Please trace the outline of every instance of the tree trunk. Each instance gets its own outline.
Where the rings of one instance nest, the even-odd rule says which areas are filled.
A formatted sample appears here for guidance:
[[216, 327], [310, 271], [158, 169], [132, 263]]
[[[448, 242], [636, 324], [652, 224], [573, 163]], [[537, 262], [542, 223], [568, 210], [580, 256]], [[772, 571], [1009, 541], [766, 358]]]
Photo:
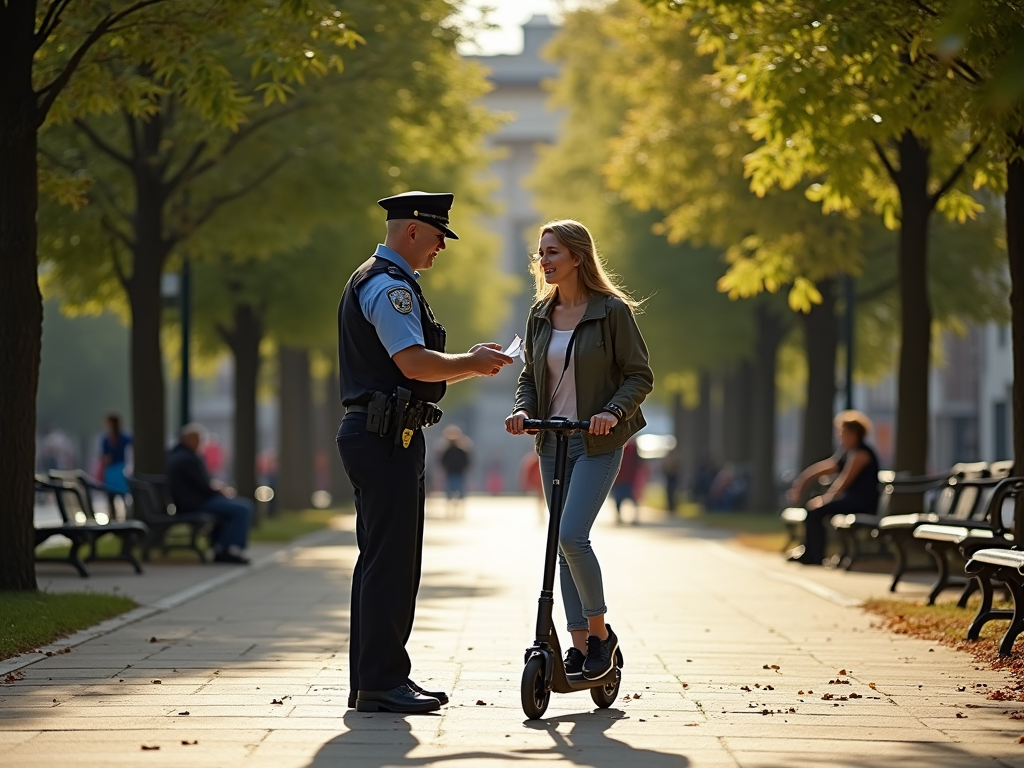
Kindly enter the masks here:
[[136, 471], [154, 474], [164, 473], [166, 445], [166, 397], [160, 334], [162, 322], [161, 279], [172, 245], [164, 230], [164, 219], [167, 191], [159, 175], [158, 165], [155, 161], [161, 152], [162, 118], [158, 112], [136, 130], [134, 121], [129, 121], [137, 135], [132, 144], [137, 147], [133, 170], [136, 204], [133, 223], [134, 237], [133, 268], [127, 287], [132, 315], [131, 344], [131, 371], [135, 464]]
[[[1007, 244], [1012, 288], [1011, 292], [1013, 371], [1013, 439], [1014, 455], [1017, 468], [1016, 474], [1020, 474], [1021, 464], [1024, 460], [1024, 161], [1019, 157], [1007, 164], [1008, 178], [1005, 198], [1007, 231]], [[1024, 149], [1024, 132], [1013, 137], [1017, 149]], [[1016, 530], [1016, 535], [1023, 535], [1024, 531]], [[1019, 514], [1017, 520], [1024, 520]]]
[[752, 465], [747, 507], [753, 511], [766, 512], [774, 511], [778, 505], [774, 465], [775, 461], [776, 369], [778, 349], [786, 330], [784, 320], [769, 307], [762, 305], [755, 309], [757, 327], [754, 352], [751, 433]]
[[895, 469], [921, 476], [926, 470], [929, 429], [929, 368], [932, 314], [928, 292], [928, 224], [932, 207], [927, 188], [929, 169], [929, 151], [909, 130], [900, 139], [898, 185], [901, 204], [901, 225], [899, 241], [899, 262], [901, 333], [896, 432]]
[[823, 299], [822, 304], [814, 306], [810, 312], [802, 315], [808, 371], [806, 406], [804, 415], [801, 454], [801, 467], [806, 467], [829, 456], [833, 451], [833, 414], [836, 392], [835, 366], [839, 340], [839, 331], [836, 313], [836, 280], [828, 279], [817, 284]]
[[749, 436], [751, 401], [751, 385], [752, 369], [749, 361], [742, 360], [734, 363], [729, 368], [724, 379], [723, 405], [724, 449], [724, 461], [743, 463], [750, 460], [750, 441]]
[[35, 2], [15, 2], [0, 8], [0, 194], [0, 439], [3, 445], [0, 466], [0, 590], [36, 590], [33, 528], [36, 403], [42, 336], [42, 300], [37, 281], [37, 128], [38, 110], [32, 84], [32, 68], [34, 52]]
[[131, 352], [132, 426], [134, 433], [134, 464], [136, 473], [163, 474], [165, 470], [166, 438], [165, 387], [160, 338], [162, 314], [160, 291], [162, 264], [154, 264], [152, 260], [136, 256], [134, 273], [129, 283], [129, 300], [131, 312], [130, 348]]
[[353, 498], [353, 489], [340, 458], [335, 440], [338, 428], [344, 416], [344, 409], [341, 404], [339, 376], [335, 368], [325, 379], [325, 409], [328, 416], [324, 427], [330, 483], [329, 489], [335, 506], [350, 503]]
[[305, 509], [310, 507], [313, 490], [314, 466], [310, 428], [312, 421], [312, 397], [308, 350], [281, 345], [279, 351], [280, 385], [278, 479], [276, 498], [280, 509]]
[[257, 485], [256, 468], [257, 444], [257, 386], [260, 364], [259, 347], [264, 334], [262, 313], [251, 305], [244, 304], [235, 306], [233, 328], [229, 331], [221, 328], [221, 334], [231, 349], [234, 359], [234, 470], [235, 484], [239, 495], [252, 499]]

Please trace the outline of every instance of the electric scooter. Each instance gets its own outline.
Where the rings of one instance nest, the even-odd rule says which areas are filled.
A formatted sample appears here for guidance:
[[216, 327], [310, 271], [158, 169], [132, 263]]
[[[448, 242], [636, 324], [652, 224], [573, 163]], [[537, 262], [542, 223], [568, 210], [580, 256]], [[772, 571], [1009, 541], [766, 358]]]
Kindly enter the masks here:
[[568, 693], [589, 690], [595, 704], [601, 708], [611, 707], [617, 697], [621, 681], [622, 655], [617, 649], [614, 667], [600, 679], [588, 680], [579, 675], [569, 679], [564, 669], [561, 649], [553, 621], [553, 592], [559, 532], [565, 489], [563, 485], [568, 457], [568, 438], [572, 432], [589, 430], [589, 421], [571, 421], [563, 419], [534, 420], [526, 419], [524, 429], [553, 432], [556, 440], [555, 468], [550, 497], [549, 519], [542, 588], [539, 600], [535, 641], [525, 652], [525, 666], [521, 683], [521, 697], [523, 710], [528, 719], [534, 720], [542, 717], [548, 706], [551, 693]]

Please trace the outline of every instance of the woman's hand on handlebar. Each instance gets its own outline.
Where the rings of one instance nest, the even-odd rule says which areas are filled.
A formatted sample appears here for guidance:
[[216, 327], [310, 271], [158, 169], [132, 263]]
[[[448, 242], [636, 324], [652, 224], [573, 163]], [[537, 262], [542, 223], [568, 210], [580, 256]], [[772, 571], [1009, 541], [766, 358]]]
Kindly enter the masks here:
[[603, 411], [591, 417], [589, 432], [592, 435], [608, 435], [618, 422], [618, 418], [614, 415], [608, 412]]
[[530, 416], [525, 410], [518, 410], [505, 419], [506, 431], [513, 435], [530, 434], [536, 434], [536, 430], [524, 430], [524, 421]]

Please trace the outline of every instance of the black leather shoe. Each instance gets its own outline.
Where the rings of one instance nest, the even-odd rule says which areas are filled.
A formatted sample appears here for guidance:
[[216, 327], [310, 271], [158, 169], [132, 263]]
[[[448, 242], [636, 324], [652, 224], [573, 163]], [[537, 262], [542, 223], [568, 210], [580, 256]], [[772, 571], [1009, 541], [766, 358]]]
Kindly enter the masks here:
[[249, 565], [251, 561], [247, 557], [229, 552], [217, 552], [214, 556], [214, 562], [218, 563], [222, 563], [242, 565]]
[[356, 710], [362, 712], [386, 712], [416, 714], [423, 714], [438, 710], [441, 706], [438, 700], [418, 693], [404, 684], [387, 691], [368, 691], [360, 690], [357, 695]]
[[563, 663], [566, 674], [569, 679], [578, 678], [582, 675], [583, 667], [586, 657], [579, 649], [572, 647], [567, 650]]
[[407, 685], [414, 691], [419, 694], [436, 699], [441, 705], [445, 705], [449, 703], [449, 699], [446, 693], [442, 691], [430, 691], [426, 690], [410, 679], [411, 680], [407, 680]]
[[582, 673], [587, 680], [596, 680], [607, 674], [613, 669], [618, 647], [618, 640], [610, 625], [606, 625], [608, 632], [608, 638], [603, 641], [592, 635], [588, 637], [588, 650]]

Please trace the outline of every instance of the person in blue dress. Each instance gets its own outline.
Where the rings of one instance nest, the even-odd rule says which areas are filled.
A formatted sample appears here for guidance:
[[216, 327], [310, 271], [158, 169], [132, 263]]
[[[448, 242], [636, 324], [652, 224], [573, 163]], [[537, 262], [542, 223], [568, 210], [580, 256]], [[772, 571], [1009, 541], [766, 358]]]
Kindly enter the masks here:
[[125, 477], [127, 462], [127, 452], [133, 441], [131, 436], [122, 430], [120, 415], [111, 412], [106, 418], [106, 431], [101, 442], [101, 481], [113, 492], [127, 495], [129, 491]]

